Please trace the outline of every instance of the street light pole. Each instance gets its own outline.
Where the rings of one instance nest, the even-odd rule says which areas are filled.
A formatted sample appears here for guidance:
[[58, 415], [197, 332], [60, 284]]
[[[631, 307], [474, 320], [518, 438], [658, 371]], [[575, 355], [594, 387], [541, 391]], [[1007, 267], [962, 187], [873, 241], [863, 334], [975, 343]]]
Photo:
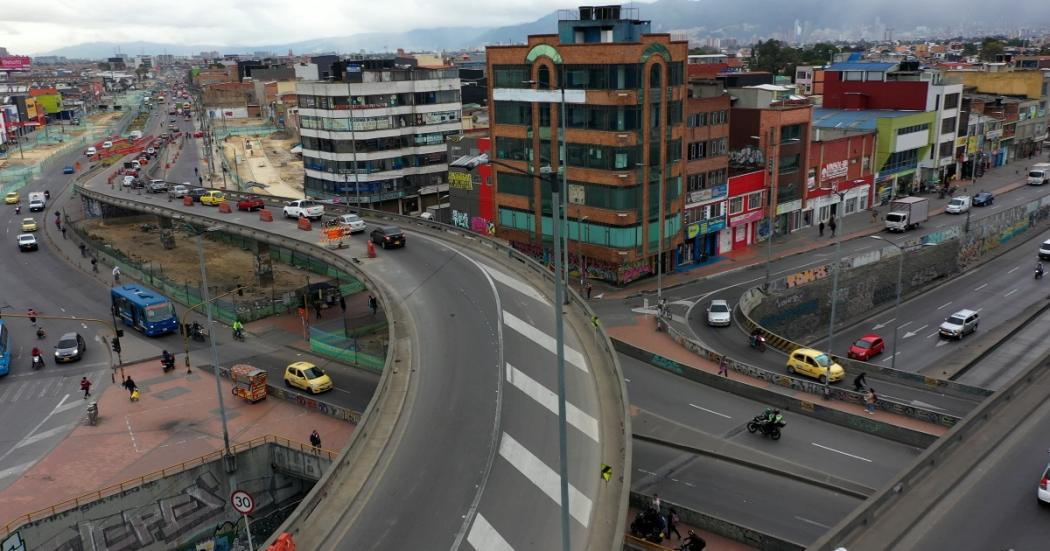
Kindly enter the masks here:
[[830, 396], [830, 383], [831, 367], [833, 364], [833, 349], [834, 329], [836, 314], [837, 297], [839, 274], [841, 267], [840, 247], [843, 233], [845, 233], [845, 208], [844, 197], [846, 193], [834, 189], [833, 191], [839, 198], [839, 203], [842, 207], [842, 212], [839, 219], [842, 220], [842, 230], [836, 238], [834, 260], [832, 267], [832, 286], [829, 327], [828, 344], [828, 357], [829, 363], [824, 382], [824, 396]]
[[210, 347], [216, 389], [222, 426], [224, 446], [224, 460], [228, 462], [227, 467], [232, 469], [231, 453], [226, 411], [224, 405], [224, 399], [220, 379], [220, 370], [216, 340], [217, 336], [213, 328], [213, 311], [208, 288], [206, 265], [203, 244], [203, 232], [212, 230], [207, 229], [197, 233], [197, 245], [200, 267], [202, 286], [202, 298], [206, 306], [206, 313], [209, 330], [211, 332]]

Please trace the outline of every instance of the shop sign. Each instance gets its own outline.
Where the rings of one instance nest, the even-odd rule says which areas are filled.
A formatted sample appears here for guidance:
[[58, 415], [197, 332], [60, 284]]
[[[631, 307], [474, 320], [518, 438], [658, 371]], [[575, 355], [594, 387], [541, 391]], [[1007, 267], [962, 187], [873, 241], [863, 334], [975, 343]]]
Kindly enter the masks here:
[[848, 160], [840, 160], [842, 161], [837, 161], [826, 164], [821, 170], [821, 180], [826, 180], [831, 179], [842, 178], [847, 175], [849, 165]]
[[758, 209], [746, 214], [739, 215], [729, 218], [729, 226], [733, 227], [749, 223], [760, 220], [766, 216], [762, 209]]
[[692, 239], [700, 235], [717, 232], [725, 228], [725, 216], [717, 217], [690, 224], [686, 227], [686, 239]]
[[1002, 129], [991, 130], [987, 131], [985, 135], [987, 140], [994, 140], [1000, 138], [1003, 134]]
[[723, 184], [711, 188], [694, 191], [689, 193], [687, 202], [690, 207], [707, 202], [723, 199], [728, 195], [728, 184]]
[[801, 210], [802, 206], [802, 199], [797, 199], [792, 201], [784, 203], [777, 204], [776, 214], [779, 215], [800, 210]]

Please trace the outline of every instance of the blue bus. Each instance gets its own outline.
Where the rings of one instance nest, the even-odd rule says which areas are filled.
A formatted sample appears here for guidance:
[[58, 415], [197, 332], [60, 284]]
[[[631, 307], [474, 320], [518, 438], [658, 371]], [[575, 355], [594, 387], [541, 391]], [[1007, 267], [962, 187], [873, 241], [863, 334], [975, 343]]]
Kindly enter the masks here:
[[9, 374], [11, 354], [11, 345], [9, 341], [9, 331], [4, 321], [0, 319], [0, 375], [4, 375]]
[[171, 301], [156, 291], [136, 284], [126, 284], [111, 288], [112, 305], [114, 313], [123, 323], [149, 336], [156, 336], [178, 331], [179, 323], [174, 307]]

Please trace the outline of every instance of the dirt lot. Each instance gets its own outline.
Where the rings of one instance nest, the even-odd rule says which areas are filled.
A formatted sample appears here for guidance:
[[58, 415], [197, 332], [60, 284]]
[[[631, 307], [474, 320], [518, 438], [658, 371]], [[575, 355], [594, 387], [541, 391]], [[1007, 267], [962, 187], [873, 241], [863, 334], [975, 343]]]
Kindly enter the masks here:
[[[238, 174], [246, 180], [252, 180], [265, 184], [265, 188], [255, 190], [259, 193], [287, 197], [299, 197], [303, 191], [304, 170], [303, 161], [289, 152], [298, 143], [285, 137], [285, 133], [277, 132], [266, 137], [242, 136], [229, 136], [224, 141], [224, 153], [228, 162], [233, 167], [235, 154], [243, 161], [237, 167]], [[250, 142], [250, 148], [245, 146]]]
[[[144, 223], [155, 223], [153, 216], [123, 218], [117, 223], [95, 219], [82, 222], [79, 226], [96, 241], [107, 243], [143, 265], [152, 264], [153, 274], [177, 282], [185, 282], [194, 287], [199, 286], [200, 272], [195, 238], [183, 231], [176, 231], [176, 248], [168, 251], [161, 246], [159, 230], [144, 232], [139, 227]], [[273, 264], [275, 283], [274, 287], [259, 287], [254, 272], [254, 255], [250, 252], [215, 241], [206, 239], [204, 244], [209, 286], [224, 292], [244, 284], [244, 299], [268, 299], [274, 294], [278, 295], [305, 286], [307, 276], [312, 284], [326, 280], [322, 276], [278, 263]]]

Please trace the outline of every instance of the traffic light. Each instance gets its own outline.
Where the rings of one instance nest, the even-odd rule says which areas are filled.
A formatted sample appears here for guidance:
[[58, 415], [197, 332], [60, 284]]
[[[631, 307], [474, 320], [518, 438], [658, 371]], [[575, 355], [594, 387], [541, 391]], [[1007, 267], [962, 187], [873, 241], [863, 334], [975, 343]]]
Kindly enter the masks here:
[[118, 353], [118, 355], [121, 351], [121, 344], [119, 340], [119, 338], [115, 337], [113, 338], [112, 339], [112, 349], [113, 351]]

